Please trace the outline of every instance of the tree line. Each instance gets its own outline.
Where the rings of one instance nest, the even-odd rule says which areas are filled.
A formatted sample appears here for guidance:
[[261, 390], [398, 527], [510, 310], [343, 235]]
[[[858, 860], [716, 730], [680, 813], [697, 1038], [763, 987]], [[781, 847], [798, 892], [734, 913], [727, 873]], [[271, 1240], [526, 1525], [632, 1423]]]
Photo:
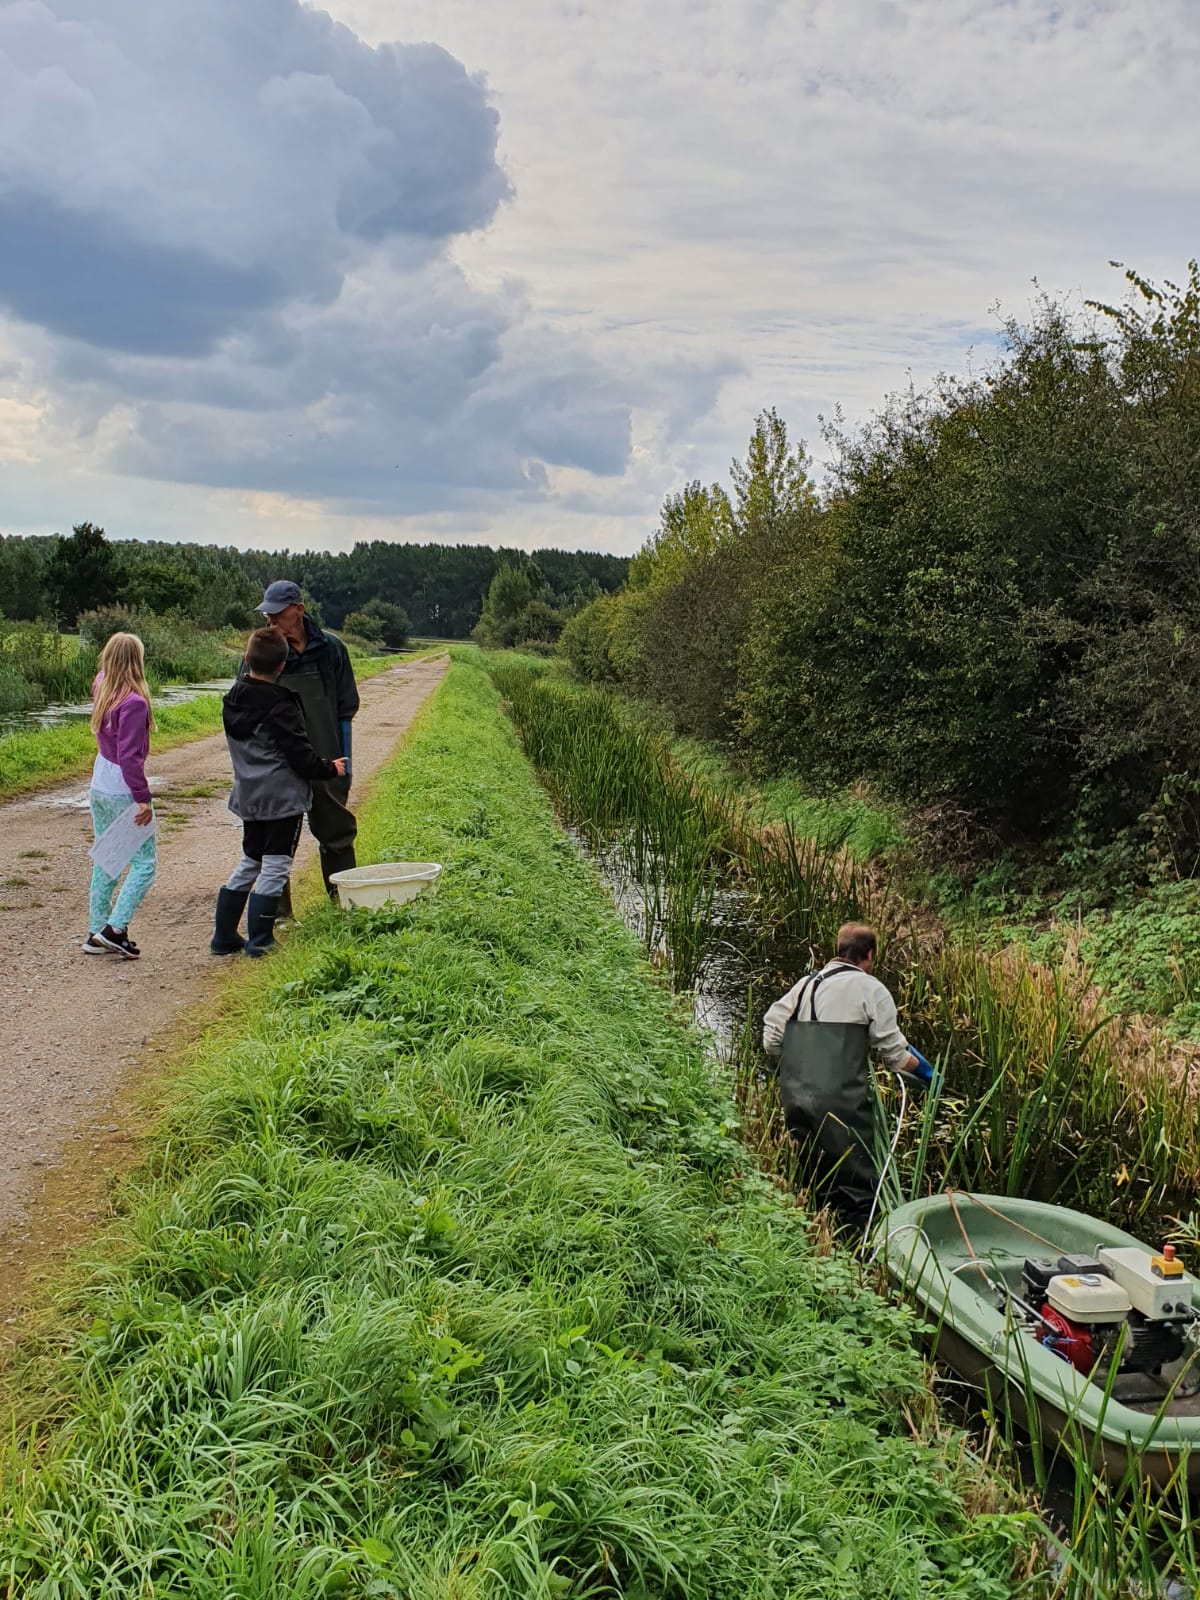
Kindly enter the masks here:
[[347, 554], [247, 551], [185, 543], [110, 540], [103, 529], [84, 521], [68, 536], [32, 537], [0, 536], [0, 615], [15, 621], [45, 620], [73, 628], [83, 612], [117, 606], [136, 613], [177, 614], [203, 628], [254, 626], [254, 608], [268, 582], [286, 575], [301, 585], [326, 626], [348, 629], [387, 644], [401, 643], [409, 630], [424, 637], [466, 638], [480, 622], [490, 587], [500, 574], [514, 575], [523, 598], [522, 609], [536, 604], [524, 634], [517, 625], [513, 642], [553, 641], [569, 613], [625, 581], [626, 558], [585, 551], [540, 550], [532, 553], [486, 546], [360, 542]]
[[1026, 321], [1009, 320], [989, 367], [893, 398], [863, 428], [825, 427], [830, 473], [818, 487], [808, 454], [773, 410], [762, 413], [729, 485], [690, 483], [666, 499], [657, 530], [633, 560], [624, 592], [599, 598], [567, 623], [560, 647], [581, 677], [618, 684], [667, 707], [680, 731], [725, 742], [752, 772], [796, 771], [810, 783], [842, 786], [865, 780], [895, 799], [968, 822], [976, 836], [1052, 847], [1076, 875], [1193, 874], [1200, 859], [1200, 276], [1193, 262], [1183, 283], [1157, 285], [1130, 271], [1123, 303], [1074, 308], [1044, 297]]

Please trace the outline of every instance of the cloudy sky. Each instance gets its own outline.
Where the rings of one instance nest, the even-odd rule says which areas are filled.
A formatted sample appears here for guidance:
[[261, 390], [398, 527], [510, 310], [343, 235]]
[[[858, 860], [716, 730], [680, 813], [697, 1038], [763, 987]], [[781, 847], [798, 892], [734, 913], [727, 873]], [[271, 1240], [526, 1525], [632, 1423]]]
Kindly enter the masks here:
[[365, 536], [633, 550], [665, 493], [690, 477], [723, 477], [761, 407], [773, 404], [816, 447], [819, 413], [865, 417], [890, 389], [986, 358], [997, 328], [993, 307], [1023, 313], [1034, 289], [1115, 298], [1114, 256], [1153, 276], [1177, 276], [1200, 247], [1200, 4], [1182, 0], [469, 0], [191, 0], [0, 0], [0, 531], [53, 532], [88, 517], [118, 536], [185, 538], [243, 545], [342, 548]]

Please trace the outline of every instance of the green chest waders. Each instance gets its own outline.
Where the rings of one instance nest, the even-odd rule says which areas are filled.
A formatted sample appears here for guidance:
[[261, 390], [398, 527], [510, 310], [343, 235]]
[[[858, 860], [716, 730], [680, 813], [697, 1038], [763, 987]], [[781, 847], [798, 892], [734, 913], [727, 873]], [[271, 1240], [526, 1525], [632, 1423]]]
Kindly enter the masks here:
[[816, 994], [822, 983], [848, 968], [816, 974], [805, 984], [785, 1028], [779, 1064], [779, 1091], [788, 1131], [797, 1144], [808, 1176], [820, 1201], [831, 1205], [848, 1222], [866, 1222], [879, 1178], [876, 1160], [875, 1100], [869, 1074], [869, 1026], [865, 1023], [822, 1022], [816, 1019]]

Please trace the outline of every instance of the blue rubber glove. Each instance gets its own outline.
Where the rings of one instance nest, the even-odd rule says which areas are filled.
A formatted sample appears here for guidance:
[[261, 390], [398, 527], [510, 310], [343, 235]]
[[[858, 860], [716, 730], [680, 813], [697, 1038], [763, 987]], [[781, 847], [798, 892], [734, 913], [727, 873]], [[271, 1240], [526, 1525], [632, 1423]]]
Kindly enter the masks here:
[[350, 786], [352, 771], [352, 725], [350, 721], [343, 721], [338, 723], [338, 732], [340, 753], [346, 760], [346, 768], [344, 781], [348, 792]]
[[928, 1086], [932, 1086], [937, 1075], [931, 1062], [910, 1043], [908, 1047], [910, 1052], [916, 1058], [917, 1064], [913, 1074]]

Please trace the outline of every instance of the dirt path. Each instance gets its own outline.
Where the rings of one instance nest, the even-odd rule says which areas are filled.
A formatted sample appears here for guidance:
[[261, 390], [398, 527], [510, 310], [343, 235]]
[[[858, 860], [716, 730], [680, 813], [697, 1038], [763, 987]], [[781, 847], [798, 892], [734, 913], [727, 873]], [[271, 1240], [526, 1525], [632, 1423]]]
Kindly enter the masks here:
[[[160, 826], [158, 878], [136, 919], [135, 936], [144, 953], [139, 963], [86, 954], [78, 947], [85, 931], [92, 834], [83, 782], [0, 806], [0, 1140], [0, 1278], [27, 1252], [37, 1229], [36, 1209], [59, 1164], [108, 1166], [114, 1137], [122, 1133], [111, 1108], [121, 1087], [164, 1046], [160, 1041], [214, 986], [229, 964], [214, 962], [207, 950], [215, 892], [238, 858], [239, 825], [226, 808], [230, 768], [223, 738], [219, 734], [150, 758], [147, 766]], [[403, 665], [365, 682], [354, 734], [355, 799], [361, 802], [367, 784], [446, 669], [446, 658]], [[306, 830], [298, 858], [302, 864], [316, 849]]]

